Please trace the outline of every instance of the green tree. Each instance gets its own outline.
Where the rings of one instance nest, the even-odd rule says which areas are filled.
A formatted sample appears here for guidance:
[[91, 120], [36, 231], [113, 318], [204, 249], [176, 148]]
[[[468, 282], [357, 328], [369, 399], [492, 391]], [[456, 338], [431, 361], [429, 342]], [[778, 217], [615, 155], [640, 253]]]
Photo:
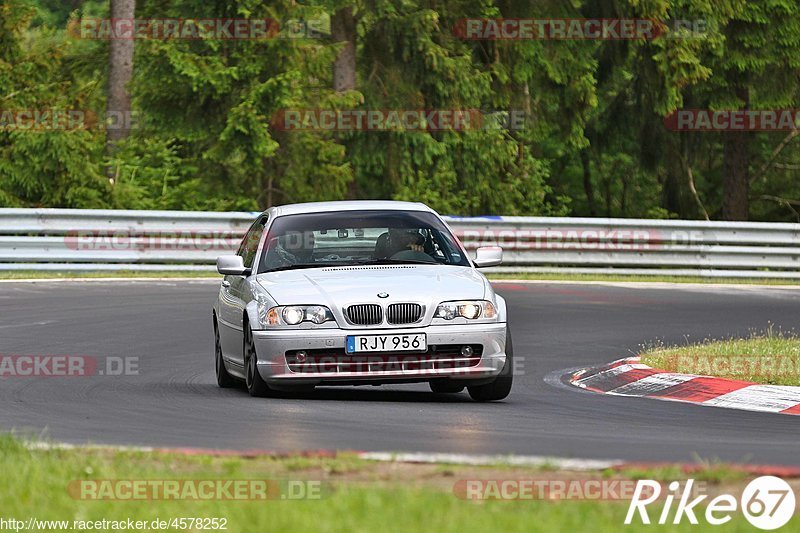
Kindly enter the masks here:
[[[92, 64], [102, 53], [96, 43], [78, 42], [68, 38], [65, 31], [43, 26], [31, 27], [31, 21], [38, 15], [36, 10], [16, 0], [0, 2], [0, 134], [0, 204], [10, 206], [103, 207], [107, 205], [108, 186], [101, 173], [102, 151], [102, 133], [95, 129], [90, 119], [102, 104], [102, 95], [92, 78]], [[39, 118], [36, 124], [27, 118], [35, 113]]]

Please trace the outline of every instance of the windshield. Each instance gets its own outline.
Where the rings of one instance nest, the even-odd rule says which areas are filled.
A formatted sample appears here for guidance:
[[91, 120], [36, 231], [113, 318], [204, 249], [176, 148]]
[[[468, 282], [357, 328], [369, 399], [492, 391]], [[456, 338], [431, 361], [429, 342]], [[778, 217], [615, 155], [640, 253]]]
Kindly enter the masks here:
[[428, 212], [378, 211], [349, 211], [340, 212], [287, 215], [276, 218], [269, 230], [259, 264], [258, 273], [290, 269], [367, 264], [411, 264], [418, 263], [469, 266], [469, 262], [462, 249], [446, 227], [436, 216]]

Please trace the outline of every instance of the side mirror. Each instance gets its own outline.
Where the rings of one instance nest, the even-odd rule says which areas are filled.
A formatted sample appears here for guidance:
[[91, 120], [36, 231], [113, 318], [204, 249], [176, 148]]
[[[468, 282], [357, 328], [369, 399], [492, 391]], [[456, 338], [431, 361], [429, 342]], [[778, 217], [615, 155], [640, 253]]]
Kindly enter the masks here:
[[235, 255], [226, 255], [218, 257], [216, 262], [217, 270], [220, 274], [227, 275], [235, 275], [242, 276], [249, 275], [252, 270], [244, 266], [242, 257]]
[[498, 247], [481, 247], [476, 249], [476, 257], [474, 261], [475, 265], [479, 268], [496, 266], [502, 264], [502, 248]]

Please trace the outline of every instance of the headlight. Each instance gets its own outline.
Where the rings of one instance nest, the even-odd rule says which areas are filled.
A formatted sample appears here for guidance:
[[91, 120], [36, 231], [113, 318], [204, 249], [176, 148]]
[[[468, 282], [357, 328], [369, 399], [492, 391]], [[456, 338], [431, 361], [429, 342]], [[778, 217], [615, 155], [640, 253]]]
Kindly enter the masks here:
[[493, 319], [497, 317], [497, 312], [492, 302], [481, 300], [472, 300], [468, 301], [464, 301], [444, 302], [438, 306], [434, 314], [434, 318], [440, 318], [446, 320], [451, 320], [458, 317], [474, 320], [480, 318], [489, 319]]
[[304, 320], [305, 316], [305, 309], [301, 307], [297, 306], [291, 306], [289, 307], [285, 307], [282, 312], [282, 316], [285, 323], [291, 325], [295, 325], [300, 323]]
[[328, 308], [323, 306], [310, 306], [305, 309], [305, 319], [317, 324], [323, 323], [329, 320], [333, 320], [333, 316]]
[[482, 310], [482, 305], [475, 303], [466, 303], [458, 306], [458, 313], [459, 315], [469, 319], [474, 319], [478, 318], [481, 314]]
[[302, 305], [300, 306], [280, 306], [267, 309], [259, 306], [259, 316], [261, 323], [264, 327], [290, 325], [297, 325], [303, 322], [311, 322], [315, 324], [322, 324], [328, 321], [333, 321], [334, 317], [328, 307], [317, 305]]

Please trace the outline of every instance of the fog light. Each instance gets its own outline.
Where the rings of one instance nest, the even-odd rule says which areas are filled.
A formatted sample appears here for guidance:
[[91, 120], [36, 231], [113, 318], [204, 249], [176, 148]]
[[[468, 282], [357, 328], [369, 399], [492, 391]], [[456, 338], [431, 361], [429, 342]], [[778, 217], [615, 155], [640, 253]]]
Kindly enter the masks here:
[[307, 357], [307, 353], [304, 351], [298, 351], [296, 354], [296, 361], [299, 363], [303, 363], [306, 361]]
[[473, 355], [473, 350], [471, 346], [467, 345], [466, 345], [462, 347], [461, 351], [461, 355], [465, 357], [469, 357]]

